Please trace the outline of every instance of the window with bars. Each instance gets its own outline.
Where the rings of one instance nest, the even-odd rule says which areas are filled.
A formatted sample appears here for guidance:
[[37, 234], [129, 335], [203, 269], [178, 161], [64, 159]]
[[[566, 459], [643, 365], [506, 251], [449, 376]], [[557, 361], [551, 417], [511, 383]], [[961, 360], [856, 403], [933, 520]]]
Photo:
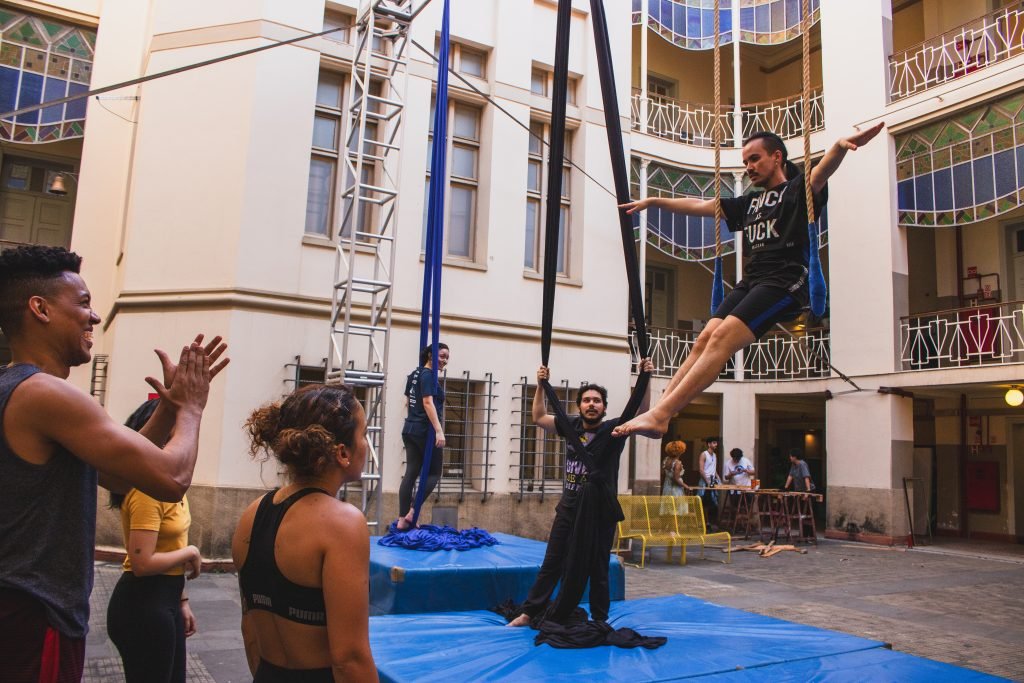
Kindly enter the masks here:
[[[351, 175], [341, 153], [345, 131], [345, 119], [343, 115], [348, 84], [344, 74], [324, 70], [318, 76], [310, 165], [308, 182], [305, 233], [330, 239], [335, 236], [337, 223], [341, 222], [341, 237], [347, 237], [351, 230], [348, 215], [354, 208], [350, 198], [344, 199], [341, 216], [336, 215], [337, 197], [346, 185], [351, 185]], [[359, 231], [372, 233], [375, 216], [372, 204], [364, 203], [360, 208]], [[361, 175], [363, 184], [372, 184], [378, 171], [376, 162], [368, 161], [362, 166]], [[378, 123], [370, 117], [366, 122], [365, 139], [377, 139]], [[348, 145], [348, 155], [353, 155], [358, 147], [358, 140], [354, 136]], [[381, 83], [375, 80], [371, 85], [371, 95], [380, 96]], [[371, 101], [367, 110], [373, 112], [380, 108]], [[368, 154], [375, 154], [369, 143], [363, 151]]]
[[437, 493], [458, 493], [460, 502], [466, 494], [481, 494], [484, 498], [492, 492], [492, 469], [494, 415], [496, 399], [495, 391], [496, 385], [491, 372], [475, 379], [468, 371], [456, 377], [443, 375], [445, 402], [442, 415], [446, 440], [446, 445], [443, 451], [442, 477], [436, 489]]
[[[522, 377], [520, 382], [512, 386], [514, 392], [512, 430], [513, 436], [513, 459], [510, 480], [519, 496], [538, 494], [542, 496], [549, 494], [560, 494], [562, 489], [565, 459], [564, 442], [555, 432], [548, 433], [534, 424], [532, 417], [532, 403], [536, 385], [528, 382], [528, 378]], [[572, 417], [578, 414], [576, 399], [579, 387], [571, 387], [566, 380], [554, 388], [567, 414]]]
[[[543, 226], [546, 214], [546, 196], [548, 177], [547, 154], [551, 125], [538, 121], [532, 121], [530, 127], [528, 150], [528, 170], [527, 183], [524, 268], [537, 271], [542, 268], [544, 247]], [[559, 219], [559, 233], [557, 263], [557, 272], [562, 275], [569, 275], [569, 261], [571, 204], [570, 200], [572, 131], [566, 131], [565, 146], [565, 158], [562, 171], [562, 192]]]
[[[481, 108], [458, 101], [450, 100], [448, 104], [448, 126], [449, 136], [447, 154], [449, 177], [445, 200], [447, 221], [444, 237], [444, 252], [446, 256], [470, 260], [475, 260], [476, 238], [476, 211], [478, 199], [480, 146], [481, 136]], [[427, 215], [429, 206], [430, 162], [434, 142], [433, 113], [437, 101], [432, 100], [428, 141], [424, 207], [424, 230], [420, 247], [425, 248]]]

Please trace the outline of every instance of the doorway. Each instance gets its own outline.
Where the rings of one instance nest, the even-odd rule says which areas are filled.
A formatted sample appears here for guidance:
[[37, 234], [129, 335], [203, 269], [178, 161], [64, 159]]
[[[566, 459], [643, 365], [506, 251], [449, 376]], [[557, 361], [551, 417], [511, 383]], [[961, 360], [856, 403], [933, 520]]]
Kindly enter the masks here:
[[68, 194], [55, 194], [50, 190], [57, 175], [72, 173], [73, 167], [53, 161], [12, 155], [4, 155], [0, 173], [0, 246], [6, 247], [27, 244], [69, 247], [72, 229], [75, 181], [67, 181]]

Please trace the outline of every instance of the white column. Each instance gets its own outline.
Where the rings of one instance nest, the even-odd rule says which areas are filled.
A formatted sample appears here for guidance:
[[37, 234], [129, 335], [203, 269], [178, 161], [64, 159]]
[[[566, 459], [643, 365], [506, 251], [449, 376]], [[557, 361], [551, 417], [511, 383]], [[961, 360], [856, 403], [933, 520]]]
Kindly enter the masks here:
[[[855, 152], [848, 153], [829, 183], [829, 265], [831, 346], [832, 360], [849, 375], [894, 372], [898, 350], [898, 318], [905, 313], [908, 271], [905, 238], [896, 223], [895, 154], [892, 136], [886, 131]], [[884, 116], [888, 94], [885, 60], [889, 39], [890, 3], [886, 0], [867, 0], [863, 3], [851, 3], [840, 0], [823, 0], [821, 7], [822, 59], [826, 132], [831, 141], [868, 126]], [[879, 12], [869, 11], [869, 4], [878, 5]]]
[[[641, 132], [646, 134], [648, 129], [648, 60], [649, 30], [648, 26], [649, 16], [647, 0], [641, 0], [640, 49], [640, 100], [639, 113], [640, 119], [639, 123]], [[640, 223], [643, 225], [643, 218]]]
[[[743, 256], [744, 252], [743, 237], [742, 233], [734, 238], [736, 259], [735, 280], [738, 283], [743, 278]], [[744, 361], [745, 349], [740, 349], [734, 356], [736, 365], [735, 372], [735, 379], [740, 382], [744, 377]], [[743, 191], [742, 183], [743, 173], [735, 172], [733, 175], [733, 187], [734, 195], [739, 196]]]
[[[850, 376], [894, 372], [898, 350], [898, 321], [906, 306], [907, 260], [904, 236], [896, 224], [894, 140], [885, 130], [875, 140], [848, 155], [829, 183], [830, 255], [829, 262], [831, 355], [837, 366]], [[866, 391], [838, 396], [827, 403], [828, 528], [841, 533], [851, 524], [861, 533], [900, 538], [906, 533], [906, 515], [903, 504], [902, 478], [912, 471], [913, 433], [912, 400]], [[866, 0], [854, 4], [841, 0], [821, 0], [822, 63], [826, 131], [832, 140], [866, 127], [885, 114], [888, 94], [885, 61], [890, 42], [891, 9], [889, 0]]]
[[733, 51], [734, 105], [733, 114], [734, 146], [741, 147], [743, 142], [742, 117], [740, 44], [739, 36], [740, 14], [740, 2], [732, 2], [732, 25]]
[[[638, 263], [640, 276], [640, 287], [641, 297], [646, 301], [645, 293], [646, 281], [646, 258], [648, 231], [647, 224], [647, 211], [640, 212], [639, 227]], [[640, 195], [639, 199], [645, 199], [648, 195], [648, 175], [649, 159], [640, 159], [640, 166], [639, 177]]]

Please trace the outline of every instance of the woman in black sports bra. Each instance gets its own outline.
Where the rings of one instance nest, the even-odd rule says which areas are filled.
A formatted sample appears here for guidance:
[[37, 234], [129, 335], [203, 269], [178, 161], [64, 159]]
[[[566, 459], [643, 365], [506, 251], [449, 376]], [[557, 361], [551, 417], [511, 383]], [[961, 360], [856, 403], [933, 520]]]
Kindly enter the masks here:
[[348, 387], [314, 385], [297, 390], [280, 403], [271, 403], [253, 412], [246, 424], [252, 442], [250, 452], [257, 460], [277, 459], [287, 484], [254, 501], [242, 515], [232, 541], [232, 555], [239, 574], [242, 607], [242, 633], [254, 683], [378, 681], [368, 639], [369, 595], [369, 536], [365, 518], [357, 508], [334, 497], [344, 483], [359, 480], [367, 454], [365, 413]]

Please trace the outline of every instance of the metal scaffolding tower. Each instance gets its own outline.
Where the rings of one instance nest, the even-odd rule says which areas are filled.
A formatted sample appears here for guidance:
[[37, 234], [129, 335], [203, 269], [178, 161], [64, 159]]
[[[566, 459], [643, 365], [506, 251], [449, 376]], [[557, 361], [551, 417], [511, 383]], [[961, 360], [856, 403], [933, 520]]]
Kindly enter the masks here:
[[327, 383], [343, 382], [353, 388], [363, 405], [367, 417], [369, 453], [360, 483], [346, 486], [341, 496], [357, 495], [371, 529], [380, 528], [381, 488], [384, 447], [387, 366], [392, 322], [393, 278], [396, 254], [398, 184], [410, 24], [430, 0], [363, 0], [357, 20], [351, 84], [345, 119], [345, 152], [339, 171], [342, 175], [341, 218], [337, 227], [335, 268], [330, 326], [330, 340], [325, 373]]

